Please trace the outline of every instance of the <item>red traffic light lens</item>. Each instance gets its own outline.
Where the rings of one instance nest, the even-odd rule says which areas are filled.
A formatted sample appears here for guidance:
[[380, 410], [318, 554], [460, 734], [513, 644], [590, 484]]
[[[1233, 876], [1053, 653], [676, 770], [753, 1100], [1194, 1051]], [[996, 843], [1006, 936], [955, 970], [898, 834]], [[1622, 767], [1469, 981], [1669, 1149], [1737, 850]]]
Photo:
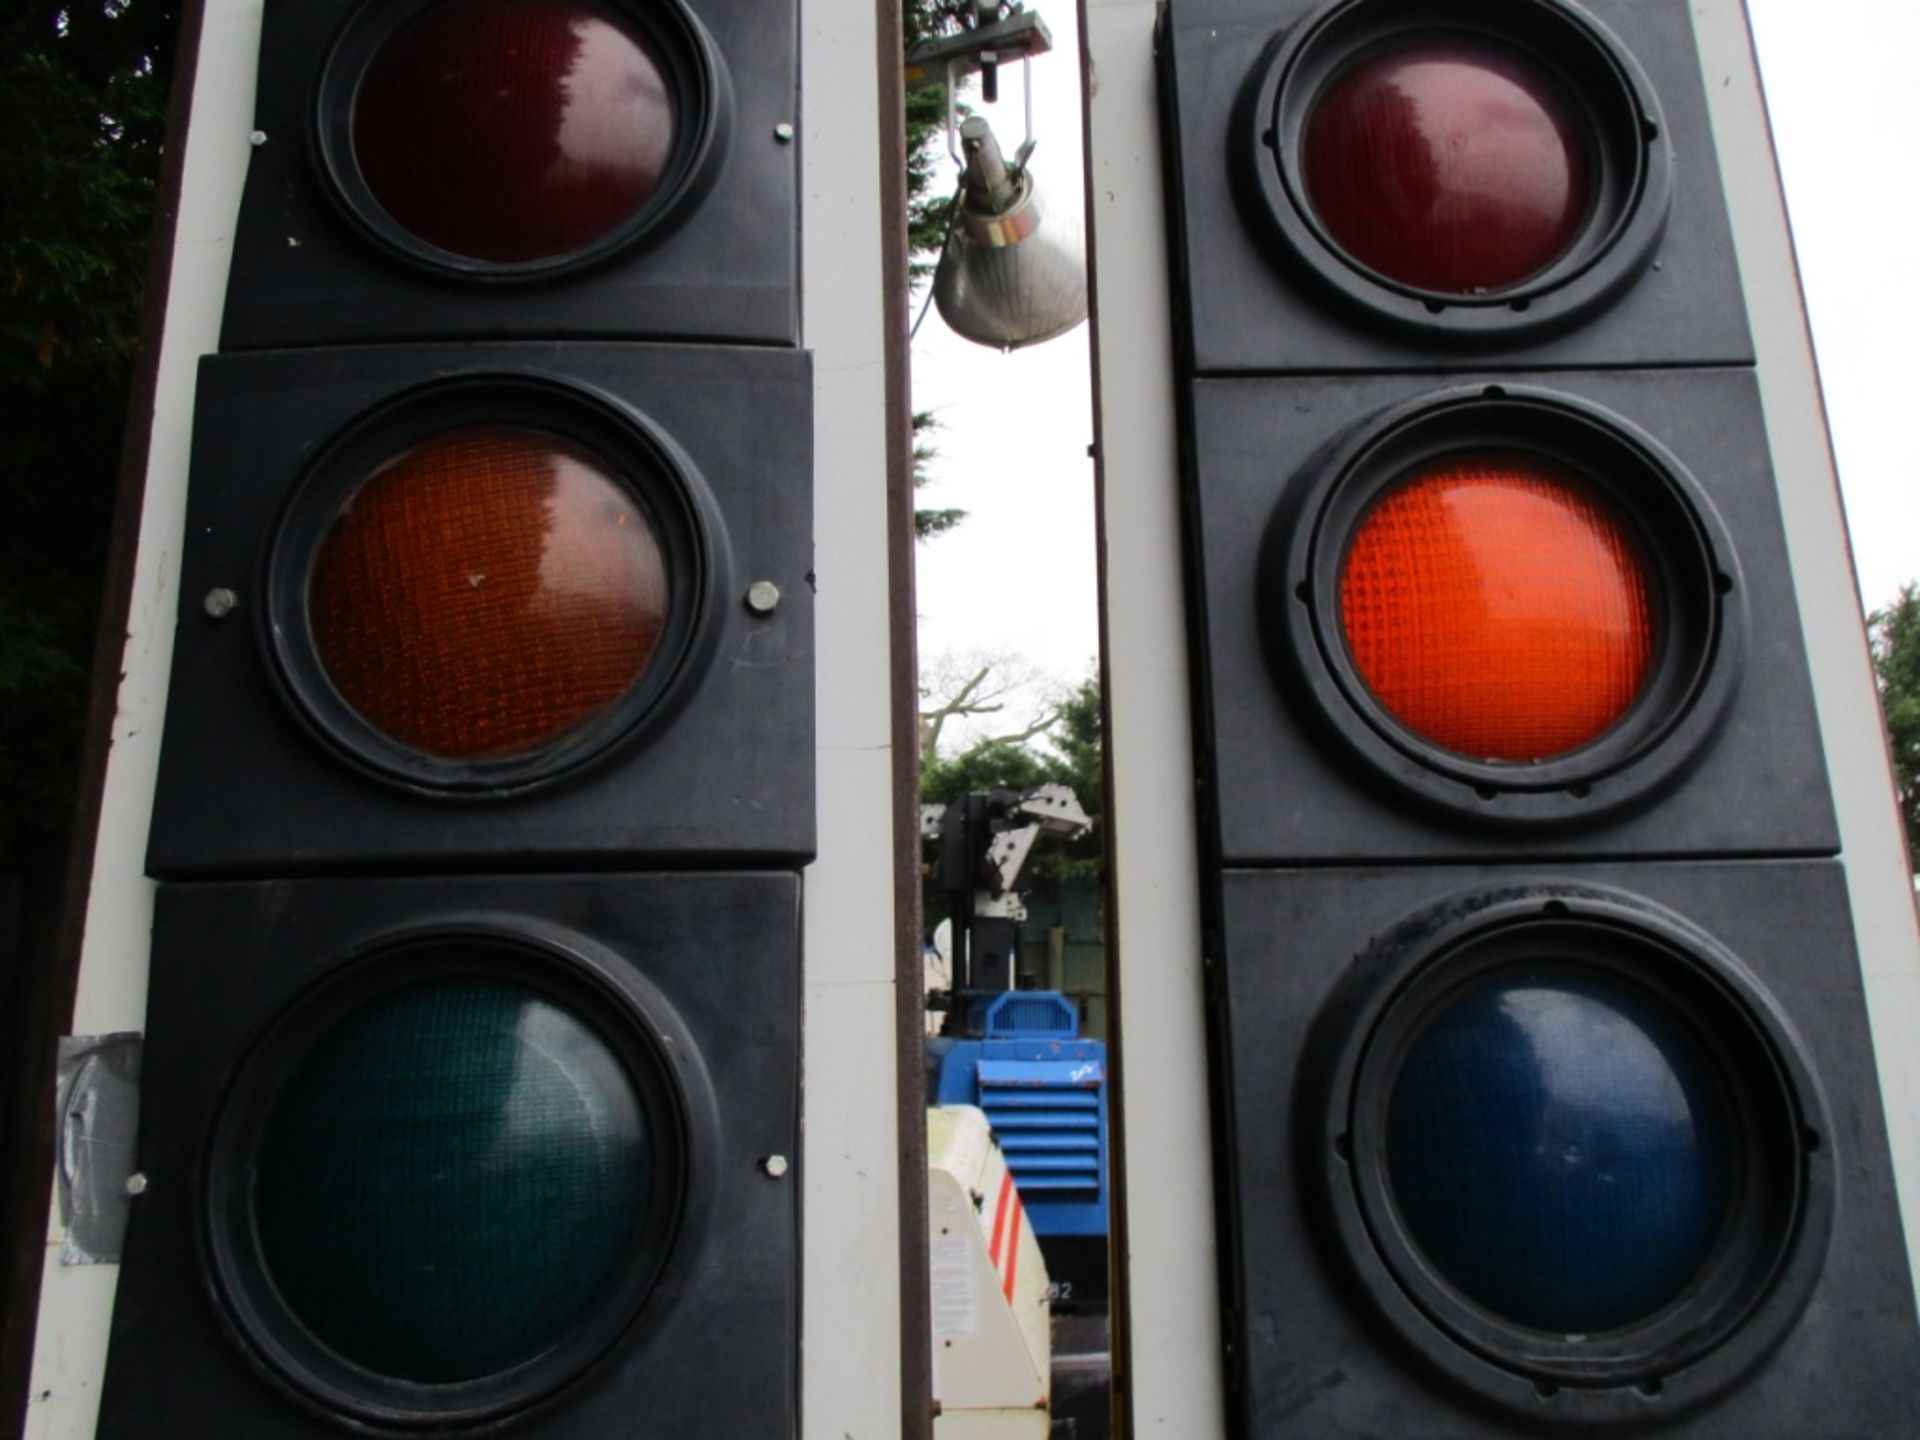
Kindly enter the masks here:
[[633, 495], [593, 456], [556, 436], [529, 430], [475, 428], [445, 434], [408, 449], [375, 471], [344, 503], [317, 551], [308, 582], [308, 613], [314, 647], [326, 676], [347, 704], [378, 731], [414, 751], [448, 760], [500, 759], [542, 751], [618, 702], [639, 680], [654, 657], [669, 608], [669, 568], [655, 529]]
[[490, 264], [525, 263], [562, 257], [587, 248], [627, 223], [653, 196], [673, 154], [679, 118], [664, 62], [656, 48], [618, 11], [594, 0], [441, 0], [392, 34], [370, 60], [354, 93], [351, 125], [353, 157], [374, 199], [407, 232], [444, 252]]
[[1646, 562], [1625, 521], [1591, 484], [1534, 455], [1484, 451], [1432, 461], [1401, 478], [1360, 520], [1346, 552], [1339, 579], [1339, 609], [1346, 645], [1359, 675], [1376, 700], [1402, 725], [1424, 740], [1466, 757], [1519, 763], [1544, 761], [1590, 744], [1622, 718], [1639, 697], [1653, 668], [1658, 646], [1655, 600]]
[[1427, 35], [1395, 39], [1362, 54], [1335, 74], [1311, 105], [1302, 140], [1302, 173], [1308, 201], [1328, 235], [1353, 259], [1399, 284], [1440, 294], [1467, 296], [1509, 290], [1548, 269], [1572, 248], [1595, 204], [1594, 139], [1580, 109], [1557, 81], [1519, 51], [1475, 35]]

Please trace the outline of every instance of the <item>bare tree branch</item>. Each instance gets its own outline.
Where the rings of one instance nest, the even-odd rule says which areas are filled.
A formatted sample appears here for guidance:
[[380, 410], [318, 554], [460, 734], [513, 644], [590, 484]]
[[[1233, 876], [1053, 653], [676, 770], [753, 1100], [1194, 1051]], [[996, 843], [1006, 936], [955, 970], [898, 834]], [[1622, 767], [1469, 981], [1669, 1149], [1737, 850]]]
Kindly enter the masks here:
[[960, 719], [999, 714], [1006, 710], [1010, 701], [1038, 691], [1043, 705], [1039, 712], [1023, 727], [985, 738], [1020, 743], [1047, 732], [1060, 719], [1060, 700], [1045, 692], [1059, 687], [1045, 671], [1017, 654], [974, 654], [942, 656], [923, 672], [920, 688], [919, 736], [922, 761], [933, 758], [950, 722]]

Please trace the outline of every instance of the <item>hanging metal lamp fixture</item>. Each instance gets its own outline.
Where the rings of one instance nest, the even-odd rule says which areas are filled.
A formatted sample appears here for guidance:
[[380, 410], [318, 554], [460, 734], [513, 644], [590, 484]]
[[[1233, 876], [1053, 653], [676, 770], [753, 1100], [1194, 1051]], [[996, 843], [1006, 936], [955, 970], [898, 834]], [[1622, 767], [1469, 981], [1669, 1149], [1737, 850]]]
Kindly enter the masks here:
[[[1002, 0], [983, 0], [963, 30], [920, 44], [906, 57], [908, 87], [945, 83], [948, 149], [961, 169], [961, 183], [934, 278], [932, 298], [949, 327], [968, 340], [1006, 350], [1042, 343], [1068, 331], [1085, 319], [1088, 311], [1082, 206], [1073, 194], [1056, 204], [1040, 191], [1028, 162], [1036, 145], [1032, 119], [1031, 59], [1050, 50], [1051, 37], [1039, 15]], [[1018, 151], [1008, 160], [984, 117], [974, 116], [955, 127], [955, 93], [962, 78], [978, 70], [987, 102], [998, 99], [998, 70], [1017, 58], [1022, 64], [1026, 133]]]
[[1088, 302], [1082, 221], [1075, 205], [1049, 205], [1023, 161], [1031, 149], [1031, 139], [1010, 167], [986, 121], [975, 115], [958, 127], [965, 175], [934, 281], [935, 302], [943, 319], [956, 333], [977, 343], [1009, 349], [1041, 343], [1068, 331], [1087, 317]]

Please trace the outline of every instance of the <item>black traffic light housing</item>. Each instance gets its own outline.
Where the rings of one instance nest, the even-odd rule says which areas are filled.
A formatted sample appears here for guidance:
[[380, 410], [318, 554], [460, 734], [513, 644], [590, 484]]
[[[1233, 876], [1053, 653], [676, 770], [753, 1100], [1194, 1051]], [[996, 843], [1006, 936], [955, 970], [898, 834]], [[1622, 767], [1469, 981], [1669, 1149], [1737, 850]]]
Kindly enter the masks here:
[[[1842, 875], [1832, 861], [1233, 871], [1222, 875], [1224, 1089], [1231, 1096], [1232, 1382], [1238, 1384], [1245, 1435], [1463, 1437], [1648, 1432], [1808, 1440], [1904, 1433], [1914, 1413], [1912, 1296], [1870, 1050], [1861, 1043], [1862, 1008]], [[1578, 925], [1608, 932], [1603, 952], [1634, 975], [1623, 984], [1663, 986], [1723, 1081], [1752, 1157], [1735, 1186], [1732, 1224], [1696, 1288], [1650, 1321], [1601, 1336], [1556, 1336], [1504, 1323], [1461, 1295], [1409, 1239], [1392, 1203], [1382, 1150], [1381, 1094], [1425, 1003], [1417, 984], [1457, 988], [1476, 964], [1542, 968], [1545, 942], [1576, 955], [1564, 932]], [[1505, 927], [1518, 934], [1518, 954], [1469, 954]]]
[[[737, 347], [667, 348], [580, 343], [564, 350], [524, 344], [361, 348], [215, 357], [203, 362], [175, 664], [149, 865], [156, 875], [288, 874], [390, 863], [451, 867], [537, 863], [795, 861], [814, 850], [810, 366], [803, 352]], [[556, 751], [502, 764], [433, 761], [385, 739], [339, 698], [315, 655], [306, 621], [311, 555], [357, 481], [424, 430], [507, 421], [576, 438], [607, 461], [655, 517], [674, 584], [668, 634], [641, 684], [608, 715]], [[212, 590], [232, 591], [236, 608], [215, 619], [204, 600]]]
[[[1681, 0], [1275, 0], [1169, 0], [1158, 31], [1199, 788], [1230, 1410], [1234, 1433], [1260, 1440], [1636, 1434], [1837, 1439], [1912, 1430], [1920, 1349], [1826, 767], [1788, 558], [1771, 455], [1689, 7]], [[1635, 675], [1621, 702], [1575, 739], [1504, 751], [1489, 728], [1431, 724], [1516, 693], [1474, 689], [1406, 636], [1506, 626], [1523, 658], [1528, 703]], [[1601, 561], [1586, 614], [1609, 639], [1577, 654], [1535, 640], [1554, 609], [1503, 611], [1503, 596], [1561, 581], [1474, 527], [1473, 488], [1564, 503]], [[1513, 245], [1478, 190], [1505, 145], [1540, 143], [1546, 220]], [[1361, 647], [1396, 654], [1423, 709], [1403, 709]], [[1381, 533], [1378, 568], [1355, 559]]]
[[156, 895], [138, 1166], [100, 1417], [103, 1437], [502, 1433], [565, 1437], [795, 1434], [799, 1400], [800, 870], [815, 853], [812, 360], [798, 345], [798, 8], [752, 0], [272, 0], [264, 19], [253, 141], [217, 353], [199, 366], [174, 655], [147, 860]]
[[[1779, 580], [1788, 563], [1751, 373], [1702, 368], [1677, 374], [1633, 371], [1496, 374], [1197, 379], [1190, 388], [1192, 468], [1203, 480], [1189, 498], [1195, 573], [1205, 620], [1197, 656], [1218, 856], [1229, 865], [1544, 854], [1831, 853], [1838, 845], [1793, 595]], [[1356, 515], [1417, 449], [1479, 443], [1523, 444], [1541, 454], [1568, 453], [1610, 486], [1666, 573], [1670, 668], [1608, 739], [1558, 763], [1523, 766], [1479, 763], [1417, 738], [1370, 699], [1343, 648], [1334, 576]]]
[[[797, 1191], [782, 1175], [798, 1151], [799, 879], [790, 873], [717, 875], [342, 880], [162, 886], [156, 917], [151, 1023], [144, 1061], [141, 1163], [146, 1185], [127, 1240], [100, 1436], [290, 1436], [536, 1424], [535, 1434], [572, 1437], [793, 1433], [798, 1395]], [[602, 1081], [622, 1075], [644, 1095], [653, 1180], [612, 1283], [590, 1300], [552, 1349], [511, 1369], [464, 1382], [414, 1383], [350, 1363], [314, 1337], [295, 1305], [313, 1305], [311, 1278], [284, 1301], [269, 1255], [287, 1272], [288, 1251], [262, 1245], [256, 1193], [270, 1147], [325, 1146], [350, 1169], [356, 1154], [324, 1130], [277, 1134], [284, 1098], [344, 1015], [440, 980], [523, 987], [585, 1021], [618, 1060], [575, 1073]], [[376, 1170], [341, 1188], [368, 1229], [420, 1234], [416, 1191]], [[390, 1098], [404, 1118], [409, 1086], [448, 1037], [426, 1028], [389, 1038], [393, 1072], [359, 1077], [359, 1097]], [[367, 1254], [406, 1261], [390, 1236], [328, 1232], [342, 1252], [311, 1257], [367, 1292], [436, 1280], [374, 1273]], [[514, 1242], [568, 1258], [567, 1187], [529, 1191]], [[460, 1196], [425, 1183], [433, 1221], [463, 1214]], [[446, 1314], [449, 1331], [486, 1338], [479, 1316]], [[537, 1290], [535, 1271], [509, 1263], [506, 1274]], [[492, 1184], [527, 1184], [524, 1174], [504, 1166]], [[538, 1120], [515, 1111], [507, 1093], [498, 1119]], [[482, 1083], [471, 1063], [448, 1078]], [[499, 1295], [502, 1317], [527, 1297]], [[390, 1189], [395, 1213], [379, 1212], [381, 1187]], [[608, 1095], [583, 1095], [588, 1114]]]
[[660, 58], [678, 120], [674, 151], [658, 191], [627, 222], [580, 250], [535, 262], [486, 266], [414, 238], [381, 209], [356, 165], [348, 132], [358, 76], [370, 53], [430, 7], [431, 0], [389, 5], [357, 0], [275, 0], [266, 9], [256, 117], [257, 138], [243, 198], [221, 343], [224, 351], [427, 337], [668, 339], [792, 346], [798, 342], [798, 228], [786, 221], [797, 213], [797, 23], [794, 7], [739, 0], [583, 0], [581, 14], [603, 13], [646, 38]]
[[[1475, 365], [1492, 348], [1512, 368], [1688, 363], [1751, 363], [1751, 350], [1686, 0], [1598, 0], [1582, 8], [1547, 0], [1468, 0], [1439, 15], [1416, 0], [1353, 0], [1340, 6], [1316, 0], [1208, 0], [1171, 6], [1161, 31], [1162, 111], [1176, 289], [1175, 339], [1192, 368], [1203, 373], [1332, 372]], [[1599, 195], [1577, 244], [1559, 264], [1513, 291], [1486, 297], [1437, 296], [1372, 275], [1325, 236], [1300, 193], [1297, 148], [1304, 107], [1320, 81], [1358, 50], [1414, 27], [1489, 36], [1522, 51], [1576, 95], [1599, 141]]]

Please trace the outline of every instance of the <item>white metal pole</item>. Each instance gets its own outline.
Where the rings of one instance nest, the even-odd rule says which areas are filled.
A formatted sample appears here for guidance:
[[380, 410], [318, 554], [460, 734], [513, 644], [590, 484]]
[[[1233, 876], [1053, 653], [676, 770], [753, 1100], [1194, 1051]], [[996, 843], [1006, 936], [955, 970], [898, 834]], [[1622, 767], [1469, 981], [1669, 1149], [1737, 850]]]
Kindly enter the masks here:
[[1152, 40], [1157, 5], [1151, 0], [1081, 0], [1094, 348], [1099, 547], [1112, 859], [1109, 944], [1113, 952], [1119, 1131], [1117, 1258], [1127, 1337], [1120, 1352], [1131, 1434], [1139, 1440], [1211, 1440], [1224, 1426], [1203, 993], [1197, 850], [1169, 302]]
[[[122, 669], [86, 907], [72, 1034], [144, 1031], [154, 886], [145, 876], [145, 856], [173, 646], [197, 363], [216, 348], [241, 192], [251, 149], [262, 0], [205, 0], [198, 55], [175, 58], [181, 74], [192, 65], [193, 82], [148, 458]], [[94, 1432], [119, 1265], [63, 1265], [58, 1210], [51, 1204], [24, 1434], [27, 1440], [87, 1440]], [[263, 143], [298, 143], [297, 137], [265, 137]]]
[[1910, 1265], [1920, 1267], [1920, 1048], [1913, 1041], [1920, 1010], [1920, 947], [1903, 830], [1894, 803], [1887, 747], [1860, 616], [1847, 534], [1780, 182], [1742, 0], [1695, 0], [1695, 24], [1758, 364], [1758, 377], [1838, 822]]
[[811, 4], [802, 11], [803, 342], [815, 355], [815, 408], [819, 857], [805, 872], [802, 1434], [809, 1440], [888, 1440], [901, 1426], [898, 1122], [894, 1009], [893, 846], [919, 840], [893, 834], [887, 492], [886, 302], [880, 213], [878, 24], [876, 6]]

